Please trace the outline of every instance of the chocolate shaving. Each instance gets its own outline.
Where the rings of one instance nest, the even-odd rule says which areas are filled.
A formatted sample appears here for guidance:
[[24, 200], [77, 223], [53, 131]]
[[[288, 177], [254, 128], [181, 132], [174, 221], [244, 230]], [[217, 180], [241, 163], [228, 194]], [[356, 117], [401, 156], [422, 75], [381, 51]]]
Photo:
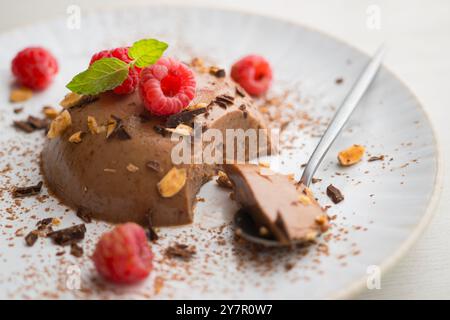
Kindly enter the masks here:
[[145, 112], [145, 110], [143, 113], [139, 114], [139, 116], [141, 123], [145, 123], [150, 121], [151, 119], [151, 114], [149, 112]]
[[30, 133], [36, 130], [40, 130], [47, 129], [50, 123], [48, 119], [44, 118], [42, 119], [32, 116], [28, 116], [27, 120], [21, 121], [14, 121], [13, 123], [14, 127], [27, 133]]
[[210, 70], [210, 74], [218, 78], [222, 78], [226, 76], [226, 73], [224, 69], [217, 69], [213, 68], [211, 69]]
[[90, 212], [87, 208], [81, 207], [77, 210], [76, 214], [83, 222], [87, 223], [91, 223], [92, 221], [92, 212]]
[[13, 191], [12, 190], [12, 195], [14, 198], [23, 197], [39, 194], [42, 188], [43, 182], [41, 181], [36, 185], [25, 187], [15, 187]]
[[177, 113], [172, 115], [167, 118], [165, 125], [168, 128], [175, 128], [180, 124], [187, 124], [191, 123], [194, 118], [198, 115], [206, 112], [208, 110], [205, 108], [197, 108], [199, 109], [190, 110]]
[[43, 230], [47, 228], [48, 226], [52, 224], [53, 218], [46, 218], [37, 222], [36, 227], [37, 225], [38, 230]]
[[22, 107], [17, 108], [13, 109], [13, 112], [16, 114], [22, 113], [21, 112], [25, 109]]
[[148, 239], [153, 242], [157, 241], [159, 238], [158, 234], [156, 232], [153, 227], [152, 219], [152, 215], [151, 210], [147, 215], [147, 227], [148, 229], [146, 233]]
[[237, 95], [241, 97], [245, 97], [245, 91], [243, 91], [243, 89], [237, 86], [236, 86], [235, 90]]
[[63, 246], [77, 242], [83, 239], [84, 239], [85, 234], [86, 230], [85, 224], [80, 224], [75, 226], [74, 226], [56, 231], [49, 233], [47, 236], [51, 238], [55, 244], [57, 244]]
[[327, 194], [330, 199], [336, 204], [344, 200], [344, 196], [342, 195], [341, 191], [331, 184], [327, 187]]
[[156, 132], [164, 137], [166, 136], [167, 132], [163, 126], [159, 125], [155, 125], [153, 128], [155, 132]]
[[159, 162], [152, 160], [151, 160], [146, 163], [146, 167], [153, 170], [157, 172], [160, 172], [161, 170]]
[[224, 102], [215, 100], [214, 103], [216, 104], [220, 107], [224, 109], [228, 108], [227, 107], [227, 104]]
[[75, 243], [71, 243], [71, 249], [70, 251], [71, 255], [75, 256], [76, 257], [81, 257], [83, 254], [83, 248], [79, 246], [79, 245]]
[[48, 119], [46, 118], [38, 118], [33, 116], [29, 116], [27, 120], [27, 122], [37, 130], [46, 129], [47, 127], [50, 123]]
[[215, 100], [216, 104], [217, 102], [221, 102], [227, 105], [232, 105], [234, 102], [234, 97], [227, 95], [224, 94], [224, 95], [217, 96]]
[[322, 181], [322, 179], [318, 178], [312, 178], [311, 182], [314, 184]]
[[343, 82], [343, 78], [337, 78], [335, 81], [336, 84], [342, 84]]
[[373, 156], [368, 159], [368, 162], [379, 161], [383, 161], [385, 157], [384, 155], [379, 155], [381, 156]]
[[185, 259], [190, 259], [195, 253], [196, 255], [196, 248], [193, 246], [189, 246], [185, 244], [176, 243], [173, 245], [168, 247], [165, 252], [166, 256], [171, 257], [169, 258], [176, 257], [177, 257]]
[[117, 138], [120, 140], [128, 140], [132, 138], [128, 132], [126, 130], [123, 124], [123, 123], [122, 119], [116, 116], [112, 115], [111, 114], [111, 118], [115, 120], [116, 122], [115, 128], [113, 130], [107, 137], [107, 139], [113, 138]]
[[38, 237], [35, 231], [31, 231], [30, 234], [29, 232], [25, 238], [25, 241], [28, 247], [29, 245], [30, 247], [34, 245], [38, 238]]
[[25, 121], [14, 121], [13, 123], [14, 127], [18, 129], [27, 133], [31, 133], [31, 132], [35, 131], [35, 129], [32, 125]]

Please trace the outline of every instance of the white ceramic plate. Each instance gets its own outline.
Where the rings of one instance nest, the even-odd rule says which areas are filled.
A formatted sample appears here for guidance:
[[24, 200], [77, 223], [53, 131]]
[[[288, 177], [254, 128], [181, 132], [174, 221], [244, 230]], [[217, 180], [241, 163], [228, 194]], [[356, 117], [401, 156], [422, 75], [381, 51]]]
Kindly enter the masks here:
[[[283, 172], [300, 174], [300, 164], [305, 163], [325, 125], [311, 127], [307, 124], [316, 120], [323, 122], [330, 118], [368, 59], [366, 55], [349, 46], [321, 33], [288, 22], [236, 12], [194, 8], [164, 7], [144, 7], [82, 16], [80, 30], [68, 30], [65, 19], [46, 22], [0, 35], [0, 98], [2, 102], [0, 109], [0, 160], [2, 199], [0, 206], [0, 298], [271, 298], [280, 299], [348, 297], [365, 286], [368, 273], [379, 267], [382, 271], [400, 257], [417, 237], [431, 215], [438, 175], [438, 155], [434, 136], [428, 119], [414, 96], [395, 76], [383, 68], [346, 128], [329, 153], [317, 174], [323, 181], [312, 186], [322, 205], [331, 204], [324, 192], [330, 182], [343, 190], [345, 201], [329, 208], [329, 214], [337, 216], [329, 235], [321, 238], [319, 244], [306, 249], [284, 250], [255, 250], [234, 241], [229, 223], [237, 205], [230, 201], [228, 193], [211, 182], [203, 187], [199, 195], [207, 200], [197, 205], [195, 223], [189, 227], [161, 229], [162, 239], [153, 247], [156, 257], [154, 271], [148, 280], [136, 286], [124, 287], [110, 285], [99, 279], [88, 257], [99, 235], [111, 227], [103, 222], [88, 224], [87, 238], [83, 243], [86, 255], [78, 259], [43, 238], [33, 248], [26, 247], [18, 229], [32, 230], [37, 220], [47, 217], [61, 217], [61, 227], [81, 222], [72, 212], [52, 199], [27, 198], [15, 204], [8, 191], [15, 185], [25, 185], [41, 180], [37, 160], [43, 140], [42, 133], [22, 134], [11, 127], [12, 120], [38, 114], [44, 104], [55, 105], [66, 92], [64, 86], [74, 74], [84, 69], [92, 53], [101, 49], [128, 44], [145, 37], [156, 37], [171, 44], [167, 53], [186, 60], [196, 55], [206, 57], [228, 69], [233, 61], [248, 53], [260, 53], [272, 63], [276, 79], [272, 94], [288, 89], [301, 97], [291, 100], [299, 112], [307, 112], [311, 118], [301, 130], [297, 123], [306, 123], [302, 116], [288, 127], [284, 137], [295, 136], [295, 147], [282, 153], [283, 165], [278, 168]], [[9, 87], [12, 81], [9, 63], [18, 50], [33, 44], [48, 47], [60, 61], [60, 73], [51, 88], [28, 101], [22, 114], [13, 114], [14, 106], [8, 103]], [[198, 253], [191, 262], [162, 259], [164, 247], [175, 241], [196, 244]], [[361, 163], [344, 169], [336, 164], [336, 152], [356, 143], [366, 146], [368, 152]], [[385, 155], [385, 161], [368, 162], [369, 155]], [[343, 78], [343, 84], [335, 84], [336, 78]]]

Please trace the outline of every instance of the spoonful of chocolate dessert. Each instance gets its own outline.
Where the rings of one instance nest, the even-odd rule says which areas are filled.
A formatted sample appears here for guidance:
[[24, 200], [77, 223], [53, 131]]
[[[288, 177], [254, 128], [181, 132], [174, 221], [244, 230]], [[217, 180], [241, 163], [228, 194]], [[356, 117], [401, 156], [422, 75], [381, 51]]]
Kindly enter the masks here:
[[314, 174], [320, 165], [327, 152], [339, 134], [376, 75], [385, 52], [382, 46], [372, 58], [344, 100], [328, 127], [305, 167], [300, 181], [295, 182], [288, 176], [273, 172], [267, 168], [250, 164], [226, 164], [223, 168], [231, 182], [234, 192], [234, 197], [242, 206], [235, 216], [236, 234], [249, 241], [267, 246], [284, 246], [311, 241], [328, 229], [329, 222], [325, 210], [320, 206], [309, 188]]

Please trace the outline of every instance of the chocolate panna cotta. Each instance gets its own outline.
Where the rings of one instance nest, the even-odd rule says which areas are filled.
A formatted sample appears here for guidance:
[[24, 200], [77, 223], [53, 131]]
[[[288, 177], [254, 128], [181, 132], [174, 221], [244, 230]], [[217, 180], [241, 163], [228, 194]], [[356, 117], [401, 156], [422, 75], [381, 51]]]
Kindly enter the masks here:
[[[196, 94], [188, 109], [170, 117], [158, 117], [150, 115], [144, 107], [137, 91], [131, 94], [120, 96], [108, 91], [95, 97], [78, 96], [73, 93], [65, 99], [65, 110], [55, 119], [50, 127], [49, 135], [41, 155], [41, 165], [46, 184], [51, 192], [63, 202], [77, 210], [81, 208], [93, 218], [117, 223], [131, 221], [147, 225], [150, 212], [153, 226], [171, 226], [192, 223], [196, 195], [202, 185], [215, 174], [219, 166], [203, 164], [189, 164], [173, 165], [171, 158], [172, 149], [179, 141], [171, 141], [171, 133], [179, 128], [188, 133], [194, 122], [199, 124], [205, 130], [212, 128], [219, 129], [225, 138], [225, 129], [267, 129], [262, 116], [253, 104], [251, 99], [245, 94], [227, 77], [217, 77], [214, 73], [195, 71], [197, 86]], [[239, 106], [246, 105], [245, 114]], [[268, 142], [270, 148], [270, 137], [266, 136]]]

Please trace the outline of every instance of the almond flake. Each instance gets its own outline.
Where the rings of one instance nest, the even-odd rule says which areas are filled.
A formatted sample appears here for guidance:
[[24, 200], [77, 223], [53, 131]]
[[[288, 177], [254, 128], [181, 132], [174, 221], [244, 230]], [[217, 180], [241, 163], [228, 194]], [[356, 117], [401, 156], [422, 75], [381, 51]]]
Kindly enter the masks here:
[[91, 134], [97, 134], [101, 132], [102, 131], [100, 127], [99, 127], [95, 118], [91, 116], [88, 116], [87, 119], [88, 127]]
[[189, 106], [186, 110], [190, 111], [193, 110], [204, 108], [205, 108], [209, 105], [206, 103], [197, 103], [197, 104]]
[[59, 112], [55, 108], [48, 106], [44, 106], [42, 110], [42, 111], [47, 118], [52, 120], [56, 118], [57, 117]]
[[65, 110], [59, 114], [50, 124], [50, 128], [47, 134], [47, 137], [51, 139], [60, 136], [66, 129], [70, 127], [72, 123], [70, 113], [66, 110]]
[[270, 168], [270, 164], [269, 162], [265, 162], [261, 161], [258, 163], [260, 167]]
[[139, 169], [139, 168], [131, 163], [129, 163], [126, 168], [128, 171], [133, 173], [138, 171]]
[[117, 126], [117, 121], [114, 119], [110, 118], [108, 121], [106, 128], [106, 138], [109, 138], [111, 135], [115, 130]]
[[169, 198], [177, 194], [184, 186], [186, 182], [187, 174], [185, 168], [179, 168], [173, 167], [161, 180], [158, 184], [158, 189], [161, 196], [165, 198]]
[[83, 97], [83, 96], [73, 92], [69, 92], [60, 103], [60, 107], [61, 106], [64, 108], [70, 108], [76, 105], [80, 102]]
[[82, 137], [83, 133], [82, 131], [77, 131], [79, 132], [76, 132], [69, 137], [69, 142], [73, 143], [77, 143], [76, 144], [81, 142], [82, 141]]
[[339, 151], [338, 158], [340, 165], [345, 166], [349, 166], [354, 164], [360, 161], [362, 158], [364, 154], [365, 149], [363, 146], [359, 145], [354, 145], [349, 148], [340, 152]]
[[102, 170], [105, 172], [114, 173], [117, 171], [114, 169], [106, 168]]
[[258, 173], [262, 176], [269, 176], [274, 175], [274, 173], [271, 169], [264, 167], [259, 167], [259, 171]]
[[311, 241], [315, 239], [317, 237], [318, 233], [317, 231], [312, 231], [308, 232], [305, 236], [305, 240], [307, 241]]
[[304, 205], [306, 206], [312, 204], [312, 202], [310, 198], [308, 196], [304, 195], [300, 195], [299, 197], [299, 201]]
[[10, 95], [10, 101], [13, 102], [23, 102], [28, 100], [33, 96], [33, 92], [31, 89], [24, 87], [20, 87], [22, 88], [16, 88], [11, 90]]
[[232, 189], [232, 184], [225, 172], [221, 171], [218, 171], [218, 177], [216, 181], [217, 182], [219, 186], [226, 188]]
[[266, 227], [262, 226], [259, 229], [259, 235], [264, 236], [262, 237], [269, 235], [269, 231]]
[[183, 136], [191, 136], [193, 132], [193, 128], [187, 125], [183, 124], [179, 124], [175, 129], [171, 128], [165, 128], [166, 131], [171, 132], [174, 134], [177, 134]]

